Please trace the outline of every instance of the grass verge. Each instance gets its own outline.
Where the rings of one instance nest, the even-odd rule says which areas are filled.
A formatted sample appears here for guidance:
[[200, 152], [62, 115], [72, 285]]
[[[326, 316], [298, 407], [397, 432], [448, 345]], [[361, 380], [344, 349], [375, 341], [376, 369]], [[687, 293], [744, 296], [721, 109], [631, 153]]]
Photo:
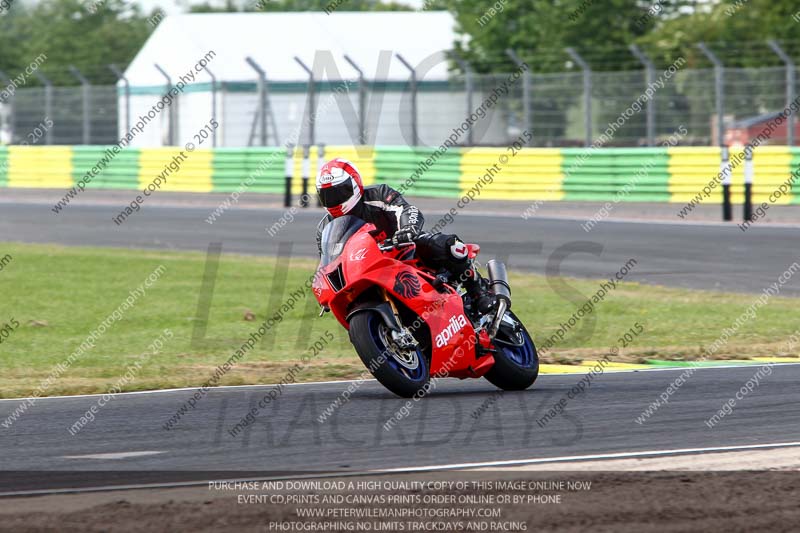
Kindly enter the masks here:
[[[205, 335], [201, 340], [191, 343], [205, 266], [205, 253], [95, 248], [80, 248], [0, 243], [0, 257], [12, 256], [0, 272], [0, 328], [10, 329], [0, 346], [0, 396], [11, 397], [28, 395], [94, 331], [160, 264], [165, 268], [154, 284], [44, 391], [44, 395], [107, 392], [137, 360], [141, 365], [134, 378], [124, 383], [122, 390], [140, 390], [201, 385], [212, 376], [216, 367], [226, 361], [268, 315], [269, 307], [279, 305], [310, 276], [317, 264], [312, 260], [223, 255], [219, 264]], [[666, 288], [622, 282], [542, 358], [544, 362], [572, 363], [604, 356], [638, 322], [644, 330], [615, 360], [640, 363], [649, 358], [694, 360], [755, 301], [758, 295], [732, 294]], [[348, 341], [347, 334], [330, 315], [317, 319], [318, 307], [310, 292], [282, 321], [218, 382], [222, 385], [276, 383], [327, 329], [335, 339], [296, 378], [305, 381], [353, 378], [365, 371]], [[600, 281], [562, 278], [568, 287], [555, 290], [548, 279], [538, 275], [511, 273], [515, 311], [524, 321], [540, 346], [600, 287]], [[759, 355], [789, 355], [787, 340], [798, 328], [795, 299], [775, 297], [718, 350], [713, 358], [743, 359]], [[173, 335], [156, 355], [143, 356], [167, 328]]]

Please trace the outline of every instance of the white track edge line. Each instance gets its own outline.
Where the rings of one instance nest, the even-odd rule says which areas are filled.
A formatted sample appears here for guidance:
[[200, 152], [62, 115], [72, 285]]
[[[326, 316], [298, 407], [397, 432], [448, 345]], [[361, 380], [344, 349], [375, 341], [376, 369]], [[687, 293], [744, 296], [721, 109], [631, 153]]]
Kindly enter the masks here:
[[[757, 367], [760, 361], [751, 361], [746, 364], [738, 364], [711, 366], [697, 366], [663, 367], [647, 368], [625, 369], [605, 369], [603, 373], [627, 373], [673, 371], [682, 371], [692, 367], [696, 370], [717, 369], [730, 369], [752, 367]], [[46, 396], [36, 398], [32, 397], [0, 398], [0, 402], [19, 401], [34, 399], [38, 402], [44, 400], [100, 397], [109, 393], [95, 393], [91, 394]], [[115, 394], [114, 397], [178, 392], [199, 390], [200, 386], [179, 388], [123, 392]], [[292, 383], [281, 385], [294, 387], [316, 385], [347, 384], [356, 382], [361, 380], [334, 380], [327, 381]], [[277, 386], [280, 384], [253, 384], [249, 385], [232, 385], [209, 388], [209, 392], [218, 390], [260, 388]], [[568, 376], [579, 375], [583, 372], [560, 372], [556, 373], [544, 373], [539, 376]], [[787, 362], [773, 363], [773, 366], [793, 366], [800, 365], [800, 361], [796, 362]], [[362, 382], [376, 382], [376, 379], [367, 379]], [[578, 367], [576, 364], [576, 368], [585, 368], [587, 372], [593, 367]]]
[[389, 469], [380, 471], [386, 473], [400, 473], [408, 471], [421, 472], [429, 471], [495, 467], [550, 463], [559, 463], [576, 461], [605, 460], [642, 457], [653, 457], [702, 453], [710, 453], [732, 451], [739, 451], [774, 448], [800, 447], [800, 441], [779, 443], [744, 445], [698, 448], [690, 448], [666, 450], [652, 450], [636, 452], [623, 452], [613, 453], [555, 457], [518, 460], [494, 461], [471, 463], [460, 463], [444, 465], [434, 465], [426, 467], [416, 467]]
[[319, 474], [304, 474], [296, 476], [257, 477], [158, 483], [67, 488], [61, 489], [45, 489], [0, 493], [0, 497], [35, 496], [129, 490], [162, 489], [201, 486], [216, 482], [242, 482], [308, 479], [325, 479], [330, 478], [372, 476], [390, 474], [409, 474], [426, 472], [443, 471], [535, 464], [578, 462], [594, 460], [610, 460], [624, 458], [649, 457], [661, 457], [665, 456], [781, 448], [800, 447], [800, 441], [791, 442], [713, 447], [664, 450], [651, 450], [635, 452], [626, 452], [516, 460], [409, 467], [390, 469], [370, 470], [359, 472], [335, 472]]

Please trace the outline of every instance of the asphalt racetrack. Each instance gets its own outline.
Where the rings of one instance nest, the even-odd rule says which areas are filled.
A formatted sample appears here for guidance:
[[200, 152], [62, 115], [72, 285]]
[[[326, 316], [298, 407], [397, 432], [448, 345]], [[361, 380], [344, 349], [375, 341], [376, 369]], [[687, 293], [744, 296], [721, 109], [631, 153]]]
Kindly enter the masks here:
[[[364, 382], [347, 402], [322, 423], [318, 418], [348, 387], [348, 382], [290, 385], [244, 429], [232, 435], [233, 428], [273, 387], [269, 385], [213, 389], [168, 430], [164, 425], [195, 390], [120, 394], [102, 408], [94, 421], [72, 436], [68, 429], [98, 401], [98, 396], [42, 398], [4, 433], [0, 445], [4, 460], [0, 494], [124, 484], [162, 484], [232, 477], [347, 474], [398, 469], [499, 466], [496, 462], [540, 461], [556, 458], [602, 458], [607, 454], [672, 453], [676, 450], [712, 451], [716, 448], [800, 445], [800, 404], [797, 400], [800, 365], [781, 365], [712, 429], [705, 424], [755, 374], [757, 367], [697, 368], [668, 402], [639, 424], [636, 420], [683, 373], [683, 369], [602, 374], [582, 393], [568, 399], [564, 412], [542, 424], [540, 419], [578, 383], [584, 374], [542, 375], [530, 391], [500, 394], [487, 381], [438, 381], [433, 395], [409, 405], [410, 413], [388, 430], [383, 425], [406, 404], [373, 381]], [[633, 257], [639, 262], [626, 279], [658, 285], [757, 293], [774, 282], [797, 258], [797, 227], [766, 225], [743, 232], [734, 225], [606, 221], [587, 233], [576, 218], [543, 217], [524, 221], [518, 211], [462, 211], [447, 229], [483, 246], [483, 257], [507, 257], [512, 268], [543, 274], [607, 278]], [[273, 237], [265, 231], [287, 212], [279, 207], [231, 209], [212, 225], [204, 222], [210, 211], [208, 205], [151, 205], [116, 227], [110, 218], [119, 211], [118, 202], [72, 205], [59, 216], [50, 211], [51, 203], [12, 201], [0, 201], [0, 235], [8, 241], [176, 250], [206, 250], [210, 243], [223, 242], [223, 253], [277, 255], [281, 242], [290, 243], [293, 256], [316, 257], [314, 234], [320, 210], [301, 211]], [[800, 277], [781, 287], [783, 295], [800, 296]], [[5, 419], [21, 401], [0, 400], [0, 419]], [[429, 226], [447, 209], [423, 206]], [[116, 478], [108, 472], [126, 472]]]
[[[584, 218], [537, 217], [526, 220], [520, 216], [526, 206], [522, 203], [477, 203], [466, 206], [443, 231], [456, 233], [464, 240], [481, 244], [483, 261], [495, 256], [506, 260], [511, 268], [553, 276], [564, 275], [598, 279], [610, 277], [632, 257], [638, 264], [625, 279], [673, 287], [758, 293], [773, 283], [797, 258], [798, 226], [755, 224], [743, 233], [735, 224], [691, 223], [675, 218], [675, 222], [603, 221], [588, 232], [580, 226], [593, 211], [584, 209]], [[91, 203], [75, 203], [57, 215], [51, 211], [52, 203], [64, 191], [54, 191], [43, 199], [30, 200], [15, 196], [0, 202], [0, 234], [3, 240], [71, 245], [188, 250], [207, 250], [211, 242], [222, 242], [223, 252], [275, 256], [284, 242], [283, 253], [316, 258], [315, 232], [323, 211], [317, 208], [296, 211], [288, 224], [287, 210], [276, 205], [242, 208], [237, 205], [223, 213], [212, 225], [205, 220], [226, 195], [214, 195], [198, 205], [198, 195], [173, 195], [161, 205], [146, 205], [118, 226], [111, 221], [131, 194], [127, 190], [94, 196]], [[419, 201], [419, 205], [426, 218], [426, 228], [432, 227], [450, 207], [449, 201]], [[800, 277], [792, 278], [780, 289], [783, 296], [800, 296]], [[284, 223], [272, 237], [266, 230], [283, 219]], [[663, 205], [672, 212], [678, 206]]]
[[[583, 375], [542, 375], [530, 391], [499, 394], [487, 381], [439, 381], [434, 394], [412, 405], [409, 415], [387, 431], [383, 425], [406, 401], [390, 394], [374, 381], [367, 382], [329, 419], [319, 424], [318, 417], [346, 388], [347, 382], [291, 385], [242, 432], [233, 437], [229, 431], [270, 390], [269, 386], [222, 388], [212, 391], [170, 431], [162, 426], [194, 391], [182, 390], [120, 395], [102, 409], [94, 421], [72, 437], [67, 428], [98, 400], [98, 396], [42, 399], [4, 435], [2, 449], [6, 469], [50, 472], [42, 477], [28, 474], [4, 475], [0, 493], [59, 488], [57, 470], [83, 473], [70, 479], [69, 486], [93, 486], [87, 471], [130, 470], [118, 483], [169, 483], [196, 479], [236, 477], [365, 472], [484, 463], [609, 454], [737, 446], [748, 447], [800, 441], [800, 406], [796, 400], [800, 365], [780, 365], [728, 415], [711, 429], [704, 423], [754, 375], [755, 367], [697, 369], [667, 403], [640, 424], [635, 420], [680, 374], [682, 370], [604, 373], [584, 392], [567, 401], [564, 413], [540, 425], [538, 421], [575, 386]], [[20, 400], [4, 400], [0, 402], [0, 416], [5, 417]], [[93, 483], [115, 485], [107, 476]]]

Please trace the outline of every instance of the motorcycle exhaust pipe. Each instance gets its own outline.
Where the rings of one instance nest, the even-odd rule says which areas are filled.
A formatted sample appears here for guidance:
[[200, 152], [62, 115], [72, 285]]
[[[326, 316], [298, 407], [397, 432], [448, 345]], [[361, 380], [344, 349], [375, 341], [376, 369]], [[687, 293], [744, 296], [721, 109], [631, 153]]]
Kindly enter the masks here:
[[506, 269], [504, 264], [495, 260], [488, 260], [487, 266], [490, 290], [494, 293], [498, 300], [505, 300], [510, 308], [511, 303], [511, 292]]
[[497, 306], [497, 311], [489, 329], [489, 337], [493, 339], [496, 335], [503, 317], [511, 305], [511, 293], [506, 268], [504, 264], [495, 260], [488, 260], [487, 265], [490, 291], [495, 295]]

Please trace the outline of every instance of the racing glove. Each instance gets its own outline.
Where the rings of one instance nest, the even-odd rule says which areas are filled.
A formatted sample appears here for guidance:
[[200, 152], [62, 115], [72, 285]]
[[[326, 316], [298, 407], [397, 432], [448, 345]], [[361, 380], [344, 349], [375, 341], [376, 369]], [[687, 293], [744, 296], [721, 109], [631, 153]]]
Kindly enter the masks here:
[[407, 226], [397, 230], [393, 236], [390, 241], [394, 247], [400, 244], [409, 243], [413, 242], [415, 238], [419, 233], [419, 231], [416, 227], [412, 226]]

